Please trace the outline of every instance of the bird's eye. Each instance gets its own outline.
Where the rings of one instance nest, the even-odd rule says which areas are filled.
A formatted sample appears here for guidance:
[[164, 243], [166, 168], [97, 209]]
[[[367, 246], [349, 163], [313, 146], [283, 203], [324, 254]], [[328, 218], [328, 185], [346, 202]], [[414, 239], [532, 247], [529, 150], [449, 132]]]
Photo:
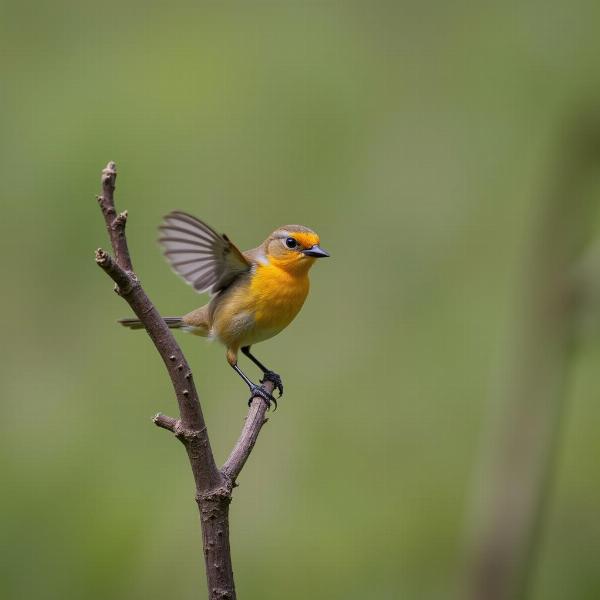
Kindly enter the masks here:
[[288, 248], [292, 249], [296, 248], [298, 244], [296, 240], [294, 238], [290, 237], [288, 237], [285, 241], [285, 243]]

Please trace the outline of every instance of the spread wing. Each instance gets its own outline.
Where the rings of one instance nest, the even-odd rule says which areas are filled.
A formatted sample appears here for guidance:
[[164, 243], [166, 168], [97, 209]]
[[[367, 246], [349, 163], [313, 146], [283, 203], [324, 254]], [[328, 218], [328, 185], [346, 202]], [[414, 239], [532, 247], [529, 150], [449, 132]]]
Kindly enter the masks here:
[[179, 211], [173, 211], [164, 217], [164, 222], [159, 228], [161, 235], [158, 241], [162, 245], [165, 255], [173, 270], [200, 293], [210, 290], [214, 294], [230, 285], [234, 279], [250, 270], [251, 265], [237, 248], [225, 235], [220, 235], [205, 223], [186, 213]]

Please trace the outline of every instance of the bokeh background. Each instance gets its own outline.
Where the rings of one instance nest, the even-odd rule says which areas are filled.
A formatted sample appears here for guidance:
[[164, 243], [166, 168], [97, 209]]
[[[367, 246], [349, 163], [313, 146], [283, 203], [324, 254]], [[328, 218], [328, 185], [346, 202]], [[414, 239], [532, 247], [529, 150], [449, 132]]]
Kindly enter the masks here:
[[[129, 241], [135, 268], [162, 314], [179, 315], [205, 301], [169, 271], [154, 240], [161, 216], [176, 207], [194, 213], [230, 236], [242, 248], [253, 247], [279, 224], [299, 222], [315, 228], [333, 257], [314, 266], [311, 295], [301, 315], [283, 335], [256, 348], [258, 356], [284, 376], [287, 392], [265, 428], [240, 480], [231, 509], [233, 560], [240, 599], [441, 599], [462, 597], [472, 531], [500, 380], [515, 345], [524, 263], [549, 186], [560, 171], [561, 139], [572, 118], [594, 107], [600, 95], [600, 4], [592, 0], [505, 2], [239, 2], [5, 2], [0, 7], [0, 147], [2, 279], [0, 590], [5, 599], [125, 599], [202, 598], [205, 592], [200, 536], [191, 475], [181, 447], [150, 421], [155, 412], [175, 413], [175, 403], [160, 359], [144, 334], [122, 330], [114, 322], [129, 312], [93, 259], [94, 248], [109, 245], [95, 199], [101, 170], [109, 159], [118, 164], [117, 206], [129, 210]], [[536, 557], [531, 566], [530, 599], [593, 599], [600, 594], [599, 360], [597, 333], [590, 328], [570, 365], [559, 439]], [[222, 347], [181, 335], [181, 343], [194, 370], [216, 455], [222, 463], [238, 434], [246, 411], [246, 391], [226, 364]], [[584, 201], [594, 203], [598, 196], [593, 177]]]

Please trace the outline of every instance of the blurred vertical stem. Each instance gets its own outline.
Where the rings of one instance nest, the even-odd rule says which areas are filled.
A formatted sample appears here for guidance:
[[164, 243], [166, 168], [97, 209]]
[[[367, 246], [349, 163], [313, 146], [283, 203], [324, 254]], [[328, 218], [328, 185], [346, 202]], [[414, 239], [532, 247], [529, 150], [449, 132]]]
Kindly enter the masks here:
[[472, 544], [469, 549], [467, 574], [468, 598], [475, 600], [521, 600], [527, 596], [540, 544], [541, 525], [546, 505], [551, 493], [567, 392], [567, 378], [573, 355], [580, 296], [583, 288], [573, 275], [576, 262], [589, 244], [593, 205], [585, 192], [600, 161], [600, 123], [596, 117], [576, 120], [565, 131], [539, 206], [524, 270], [512, 348], [500, 391], [496, 398], [502, 412], [491, 442], [491, 453], [478, 484], [482, 491]]

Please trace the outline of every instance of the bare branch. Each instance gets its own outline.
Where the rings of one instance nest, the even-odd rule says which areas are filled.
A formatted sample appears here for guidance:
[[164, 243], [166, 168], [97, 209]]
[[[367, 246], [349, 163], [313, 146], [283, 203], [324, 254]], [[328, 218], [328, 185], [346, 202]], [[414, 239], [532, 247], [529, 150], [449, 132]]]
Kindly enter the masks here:
[[[143, 324], [165, 364], [178, 402], [180, 418], [176, 419], [159, 413], [153, 419], [157, 426], [172, 432], [185, 446], [196, 484], [196, 501], [200, 511], [207, 580], [210, 600], [232, 600], [236, 599], [229, 541], [228, 509], [233, 486], [255, 443], [260, 430], [265, 422], [266, 403], [259, 397], [254, 398], [239, 440], [221, 471], [216, 466], [192, 373], [182, 351], [164, 320], [146, 294], [133, 270], [125, 233], [127, 211], [117, 214], [114, 201], [116, 165], [110, 161], [102, 173], [102, 193], [98, 198], [116, 259], [100, 248], [96, 252], [96, 263], [115, 281], [117, 293], [123, 297]], [[270, 394], [273, 390], [273, 383], [267, 382], [262, 386]]]
[[178, 401], [182, 425], [186, 430], [199, 432], [201, 439], [193, 456], [188, 447], [188, 453], [198, 488], [202, 491], [221, 484], [222, 477], [216, 465], [212, 452], [197, 392], [193, 381], [189, 374], [191, 372], [183, 353], [165, 322], [144, 291], [136, 276], [131, 270], [131, 263], [125, 235], [126, 212], [112, 218], [116, 213], [114, 198], [116, 167], [115, 162], [109, 162], [102, 174], [102, 195], [98, 197], [117, 260], [112, 259], [103, 249], [96, 252], [96, 260], [99, 265], [117, 284], [117, 291], [127, 302], [144, 325], [157, 350], [164, 361]]
[[[235, 482], [237, 478], [252, 450], [262, 427], [267, 421], [265, 415], [267, 408], [266, 404], [261, 398], [257, 397], [252, 403], [240, 436], [236, 444], [222, 468], [222, 472], [231, 482]], [[269, 393], [273, 393], [274, 385], [271, 381], [267, 381], [262, 385]]]
[[116, 181], [117, 171], [115, 162], [111, 161], [102, 172], [101, 185], [102, 183], [102, 194], [97, 198], [104, 217], [108, 233], [117, 262], [125, 271], [132, 272], [133, 269], [125, 234], [125, 229], [128, 213], [125, 211], [117, 215], [114, 200], [114, 192], [116, 185]]
[[96, 250], [95, 256], [97, 264], [115, 281], [116, 287], [115, 289], [119, 295], [124, 296], [128, 295], [131, 291], [134, 285], [137, 285], [137, 280], [121, 268], [115, 260], [106, 252], [100, 248]]

